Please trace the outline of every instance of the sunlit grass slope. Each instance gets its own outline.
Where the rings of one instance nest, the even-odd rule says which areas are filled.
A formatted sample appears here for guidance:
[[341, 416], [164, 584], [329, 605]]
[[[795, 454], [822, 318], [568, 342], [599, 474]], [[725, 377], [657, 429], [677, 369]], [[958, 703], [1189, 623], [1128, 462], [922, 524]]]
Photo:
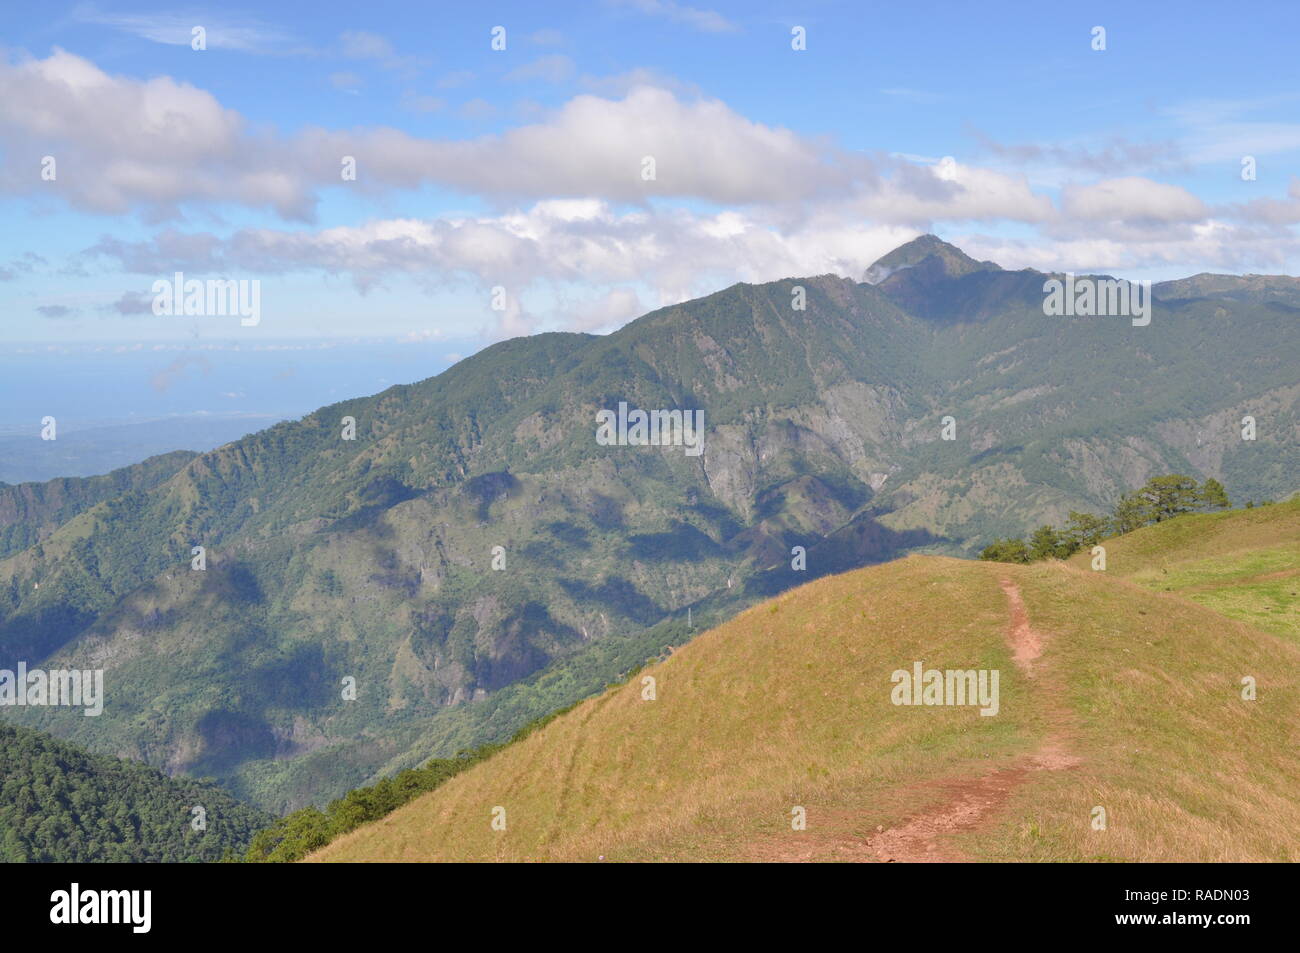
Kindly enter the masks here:
[[[1247, 509], [1183, 516], [1105, 542], [1108, 575], [1125, 578], [1156, 591], [1171, 592], [1228, 616], [1300, 642], [1300, 522], [1300, 496], [1292, 501]], [[1073, 557], [1070, 563], [1086, 568], [1092, 559], [1086, 552]]]
[[[1047, 635], [1044, 655], [1062, 694], [1071, 749], [1082, 761], [1075, 770], [1039, 773], [1018, 792], [996, 826], [972, 837], [971, 852], [989, 859], [1024, 860], [1227, 861], [1300, 860], [1300, 652], [1293, 643], [1170, 594], [1149, 592], [1120, 580], [1054, 563], [1025, 567], [1020, 573], [1026, 605], [1035, 628]], [[1088, 820], [1097, 806], [1106, 809], [1106, 831], [1093, 830]], [[1242, 679], [1253, 678], [1257, 697], [1245, 700]]]
[[[961, 857], [1007, 860], [1300, 860], [1300, 649], [1266, 632], [1171, 595], [1062, 563], [1010, 566], [933, 557], [915, 557], [813, 582], [743, 614], [407, 806], [326, 846], [312, 860], [877, 860], [868, 839], [943, 807], [965, 783], [995, 775], [1018, 780], [979, 819], [943, 839]], [[890, 704], [891, 673], [917, 661], [938, 669], [997, 669], [1001, 674], [1000, 712], [984, 718], [975, 707], [907, 707]], [[1044, 647], [1032, 680], [1015, 667], [1007, 644], [1009, 610], [1000, 580], [1016, 582]], [[1064, 745], [1078, 764], [1063, 770], [1021, 770], [1045, 745]], [[1241, 698], [1242, 676], [1256, 679], [1258, 698]], [[807, 809], [807, 830], [791, 829], [794, 807]], [[1093, 830], [1093, 809], [1106, 808], [1107, 830]], [[492, 829], [496, 808], [505, 809], [506, 830]], [[647, 675], [655, 680], [655, 700], [642, 699]]]

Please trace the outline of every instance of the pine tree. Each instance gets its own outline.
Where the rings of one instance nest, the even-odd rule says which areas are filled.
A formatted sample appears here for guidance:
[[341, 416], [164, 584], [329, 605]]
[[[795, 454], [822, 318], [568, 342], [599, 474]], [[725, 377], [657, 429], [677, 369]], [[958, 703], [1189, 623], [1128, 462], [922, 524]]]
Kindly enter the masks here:
[[1111, 530], [1110, 520], [1096, 515], [1071, 511], [1068, 515], [1068, 522], [1063, 534], [1066, 538], [1071, 553], [1094, 546], [1109, 534]]
[[1199, 487], [1194, 479], [1180, 474], [1171, 474], [1151, 478], [1138, 494], [1147, 505], [1154, 522], [1159, 522], [1193, 511], [1199, 504]]
[[1043, 525], [1034, 531], [1029, 540], [1029, 553], [1031, 560], [1039, 560], [1053, 558], [1059, 559], [1069, 555], [1068, 545], [1051, 525]]
[[1201, 507], [1206, 509], [1217, 508], [1229, 508], [1231, 504], [1224, 487], [1220, 482], [1212, 478], [1208, 478], [1201, 486], [1198, 493], [1199, 502]]
[[1006, 539], [996, 539], [980, 553], [980, 560], [1016, 563], [1028, 563], [1030, 559], [1028, 547], [1022, 539], [1010, 538]]
[[1112, 519], [1112, 524], [1117, 534], [1122, 534], [1131, 532], [1152, 522], [1149, 506], [1138, 493], [1122, 495], [1116, 507]]

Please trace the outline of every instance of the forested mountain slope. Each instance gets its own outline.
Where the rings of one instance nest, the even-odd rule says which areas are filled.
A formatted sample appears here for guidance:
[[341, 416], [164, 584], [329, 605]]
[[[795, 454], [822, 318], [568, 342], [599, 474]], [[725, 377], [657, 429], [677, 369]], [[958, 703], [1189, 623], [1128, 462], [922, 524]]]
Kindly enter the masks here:
[[[1277, 498], [1296, 488], [1300, 292], [1294, 279], [1158, 285], [1151, 325], [1134, 328], [1127, 319], [1044, 316], [1041, 273], [1003, 271], [931, 238], [900, 249], [879, 285], [823, 276], [736, 287], [650, 313], [607, 337], [552, 333], [500, 343], [427, 380], [333, 405], [187, 460], [143, 465], [156, 476], [63, 507], [50, 490], [22, 490], [38, 514], [0, 517], [17, 549], [0, 561], [0, 662], [105, 668], [108, 699], [103, 717], [86, 719], [55, 709], [9, 709], [3, 716], [174, 772], [216, 776], [271, 810], [320, 802], [381, 773], [510, 734], [535, 716], [581, 698], [657, 649], [689, 637], [688, 607], [696, 629], [807, 578], [923, 551], [973, 556], [993, 535], [1061, 519], [1069, 509], [1100, 509], [1155, 472], [1218, 477], [1236, 498]], [[702, 454], [681, 447], [603, 446], [596, 439], [596, 413], [626, 402], [631, 408], [704, 411]], [[1256, 418], [1257, 440], [1241, 439], [1243, 416]], [[204, 547], [205, 570], [192, 569], [193, 547]]]

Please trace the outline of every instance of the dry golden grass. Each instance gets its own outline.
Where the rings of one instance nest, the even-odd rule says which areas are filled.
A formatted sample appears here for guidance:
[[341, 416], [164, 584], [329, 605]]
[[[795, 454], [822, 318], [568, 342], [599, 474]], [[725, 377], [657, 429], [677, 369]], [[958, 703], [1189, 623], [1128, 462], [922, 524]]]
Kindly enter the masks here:
[[[967, 839], [967, 850], [981, 858], [1013, 860], [1239, 861], [1256, 860], [1300, 860], [1300, 652], [1292, 643], [1177, 598], [1054, 563], [1021, 569], [1023, 595], [1036, 628], [1053, 634], [1048, 653], [1066, 688], [1066, 705], [1073, 723], [1072, 747], [1082, 764], [1071, 772], [1044, 775], [1014, 796], [1001, 822]], [[1095, 806], [1106, 809], [1107, 830], [1095, 832], [1089, 823]], [[1257, 699], [1243, 700], [1241, 679], [1248, 675], [1256, 679]]]
[[[999, 860], [1300, 860], [1300, 649], [1293, 643], [1184, 599], [1105, 574], [1061, 563], [1009, 566], [932, 557], [914, 557], [814, 582], [750, 610], [637, 675], [386, 818], [344, 836], [308, 859], [316, 861], [875, 860], [874, 833], [938, 809], [959, 785], [1000, 772], [1018, 780], [981, 821], [947, 839], [954, 856]], [[920, 659], [927, 668], [999, 669], [1002, 711], [983, 718], [975, 707], [903, 707], [890, 704], [890, 674]], [[998, 583], [1005, 578], [1017, 584], [1044, 649], [1030, 680], [1013, 665], [1007, 643], [1008, 601]], [[1018, 772], [1051, 739], [1061, 739], [1079, 763], [1067, 769]], [[1247, 549], [1252, 530], [1227, 526], [1218, 535], [1221, 545]], [[1253, 518], [1256, 542], [1273, 549], [1287, 541]], [[791, 808], [807, 809], [808, 830], [791, 829]], [[1092, 811], [1098, 805], [1108, 812], [1107, 830], [1092, 830]], [[1256, 678], [1258, 699], [1241, 699], [1242, 677]], [[657, 700], [641, 699], [645, 675], [656, 679]], [[506, 808], [506, 831], [491, 828], [493, 808]]]
[[[996, 585], [980, 586], [965, 562], [939, 558], [912, 558], [866, 571], [820, 580], [761, 605], [689, 643], [665, 662], [640, 672], [630, 683], [590, 700], [529, 738], [381, 821], [339, 839], [313, 859], [638, 859], [729, 856], [735, 842], [790, 828], [791, 807], [805, 806], [815, 829], [819, 807], [837, 790], [860, 791], [862, 804], [906, 782], [1021, 751], [1033, 742], [1033, 714], [1016, 702], [1026, 691], [1011, 667], [1003, 635], [1006, 601]], [[932, 668], [997, 668], [1003, 671], [1001, 716], [982, 718], [974, 708], [897, 708], [890, 703], [891, 673], [917, 660]], [[507, 832], [489, 829], [492, 807], [507, 808]], [[641, 678], [656, 678], [657, 700], [643, 701]]]

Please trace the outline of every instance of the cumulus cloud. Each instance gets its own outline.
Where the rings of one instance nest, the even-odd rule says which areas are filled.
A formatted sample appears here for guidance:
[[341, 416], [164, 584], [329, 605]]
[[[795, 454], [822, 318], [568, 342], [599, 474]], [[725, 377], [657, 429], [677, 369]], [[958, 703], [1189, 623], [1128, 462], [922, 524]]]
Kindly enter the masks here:
[[[45, 59], [0, 63], [0, 148], [9, 160], [0, 171], [0, 191], [55, 193], [76, 207], [110, 214], [136, 209], [156, 218], [187, 206], [232, 203], [271, 210], [293, 222], [310, 221], [319, 190], [340, 185], [340, 158], [355, 156], [359, 178], [345, 187], [371, 193], [436, 186], [483, 199], [483, 213], [428, 218], [390, 217], [325, 228], [258, 227], [220, 234], [163, 227], [143, 242], [106, 235], [84, 254], [83, 262], [106, 261], [129, 273], [168, 278], [175, 270], [219, 275], [321, 273], [349, 277], [362, 292], [398, 275], [432, 288], [450, 285], [511, 288], [513, 302], [483, 331], [491, 337], [527, 333], [547, 323], [522, 305], [520, 293], [545, 284], [561, 302], [555, 319], [576, 330], [605, 329], [651, 307], [678, 302], [731, 283], [830, 273], [855, 278], [879, 256], [923, 231], [969, 228], [967, 251], [980, 258], [1050, 270], [1114, 270], [1182, 263], [1256, 264], [1296, 250], [1289, 226], [1300, 220], [1300, 181], [1285, 196], [1211, 208], [1186, 189], [1135, 175], [1066, 183], [1055, 203], [1023, 174], [963, 162], [851, 152], [831, 142], [751, 120], [723, 103], [644, 71], [580, 82], [587, 91], [502, 133], [451, 140], [426, 139], [392, 128], [274, 130], [256, 127], [207, 92], [166, 77], [145, 80], [109, 75], [83, 58], [58, 50]], [[1119, 170], [1144, 158], [1140, 151], [1114, 144], [1073, 157], [1077, 171]], [[376, 34], [348, 34], [344, 44], [355, 61], [385, 63], [398, 54]], [[572, 62], [553, 55], [518, 68], [540, 76], [572, 77]], [[1011, 222], [1034, 227], [1034, 241], [982, 235], [979, 229]], [[1069, 164], [1060, 151], [1017, 153], [1005, 146], [996, 158]], [[105, 308], [123, 315], [141, 313], [141, 298], [130, 293]], [[37, 170], [45, 153], [58, 158], [58, 180], [41, 183]], [[442, 109], [442, 100], [409, 94], [407, 109]], [[561, 285], [581, 285], [592, 293], [586, 301], [567, 303]], [[0, 281], [18, 275], [19, 265], [0, 266]], [[646, 156], [654, 159], [654, 178], [644, 177]]]
[[568, 310], [564, 324], [566, 330], [584, 332], [612, 330], [649, 310], [643, 306], [635, 289], [626, 286], [612, 288], [597, 298], [583, 303]]
[[1099, 234], [1095, 231], [1067, 237], [1036, 237], [1030, 241], [975, 234], [953, 238], [970, 255], [1014, 268], [1032, 267], [1042, 271], [1061, 272], [1066, 271], [1132, 274], [1144, 271], [1189, 272], [1189, 263], [1226, 272], [1256, 271], [1278, 273], [1286, 271], [1287, 262], [1300, 254], [1300, 239], [1290, 232], [1236, 225], [1221, 221], [1207, 221], [1168, 232], [1140, 234]]
[[[532, 332], [544, 322], [521, 304], [531, 290], [551, 288], [562, 300], [566, 286], [590, 288], [591, 299], [558, 306], [554, 322], [571, 330], [604, 330], [653, 308], [684, 301], [739, 281], [758, 282], [829, 273], [856, 280], [870, 263], [922, 231], [912, 225], [863, 219], [854, 209], [827, 203], [797, 221], [781, 221], [758, 210], [704, 212], [683, 208], [621, 209], [598, 199], [548, 200], [502, 214], [446, 219], [386, 219], [319, 230], [243, 229], [227, 237], [165, 229], [147, 241], [128, 242], [106, 237], [86, 252], [89, 258], [109, 259], [123, 270], [158, 278], [178, 269], [188, 273], [229, 275], [319, 273], [348, 277], [364, 292], [398, 275], [429, 289], [473, 288], [487, 301], [490, 289], [500, 286], [509, 290], [508, 305], [482, 333], [494, 338]], [[1286, 258], [1300, 250], [1300, 243], [1287, 231], [1212, 221], [1137, 227], [1106, 221], [1075, 227], [1050, 222], [1033, 240], [1014, 240], [973, 232], [952, 238], [970, 254], [1010, 267], [1033, 267], [1045, 271], [1126, 271], [1201, 263], [1234, 270], [1284, 267]]]
[[[86, 60], [58, 49], [46, 59], [0, 64], [0, 81], [9, 93], [0, 100], [0, 147], [16, 158], [0, 171], [0, 189], [13, 193], [51, 191], [80, 208], [117, 215], [138, 207], [155, 219], [173, 216], [187, 203], [229, 203], [271, 209], [288, 220], [311, 221], [320, 188], [339, 186], [342, 156], [357, 159], [359, 189], [412, 189], [431, 184], [508, 203], [566, 196], [642, 205], [666, 199], [697, 199], [724, 205], [788, 205], [820, 201], [855, 202], [859, 213], [892, 222], [1004, 217], [1021, 222], [1045, 219], [1051, 201], [1032, 192], [1023, 178], [955, 163], [945, 174], [901, 162], [886, 163], [744, 117], [717, 99], [693, 97], [650, 85], [634, 85], [618, 99], [583, 93], [541, 119], [501, 133], [458, 140], [429, 140], [387, 127], [341, 130], [308, 127], [288, 135], [254, 127], [207, 92], [164, 76], [144, 81], [107, 74]], [[56, 183], [41, 182], [38, 172], [44, 154], [52, 154], [59, 165]], [[382, 56], [386, 48], [377, 38], [355, 39], [357, 53]], [[437, 109], [440, 100], [411, 99], [409, 108]]]
[[[579, 283], [593, 287], [610, 286], [601, 302], [575, 312], [575, 327], [619, 319], [618, 307], [633, 305], [627, 289], [641, 283], [655, 290], [658, 304], [672, 303], [714, 289], [719, 282], [764, 281], [789, 276], [831, 273], [854, 276], [878, 256], [918, 234], [915, 229], [848, 220], [825, 213], [787, 230], [736, 210], [705, 214], [681, 208], [619, 212], [604, 201], [570, 199], [541, 201], [526, 209], [493, 216], [452, 219], [389, 219], [320, 230], [244, 229], [223, 240], [210, 234], [164, 230], [148, 241], [128, 242], [106, 237], [86, 252], [90, 257], [111, 259], [123, 270], [157, 277], [177, 269], [196, 274], [278, 274], [315, 271], [349, 276], [363, 289], [390, 275], [403, 275], [432, 286], [468, 284], [485, 290], [499, 285], [518, 290], [545, 283]], [[514, 312], [506, 317], [517, 323], [526, 318]]]
[[1300, 223], [1300, 178], [1293, 177], [1290, 182], [1286, 199], [1263, 198], [1227, 207], [1224, 212], [1230, 216], [1250, 222], [1281, 226]]
[[1085, 186], [1073, 185], [1064, 187], [1061, 194], [1061, 210], [1067, 217], [1083, 221], [1108, 221], [1144, 224], [1187, 223], [1201, 221], [1207, 217], [1208, 209], [1202, 201], [1186, 189], [1140, 177], [1126, 177], [1106, 180]]
[[[362, 170], [358, 179], [379, 187], [411, 188], [430, 183], [480, 194], [510, 197], [591, 196], [623, 201], [642, 201], [655, 196], [696, 197], [718, 202], [787, 201], [851, 182], [850, 164], [790, 131], [750, 121], [716, 100], [683, 101], [667, 90], [641, 85], [616, 101], [587, 94], [572, 99], [546, 121], [518, 127], [503, 134], [450, 142], [421, 139], [391, 128], [338, 131], [306, 129], [287, 139], [254, 128], [208, 93], [163, 76], [145, 81], [108, 75], [86, 60], [58, 49], [48, 59], [0, 65], [0, 82], [8, 89], [0, 104], [0, 140], [18, 160], [7, 164], [0, 183], [10, 193], [38, 189], [40, 158], [48, 152], [58, 161], [57, 191], [75, 206], [117, 215], [139, 205], [164, 213], [187, 201], [230, 202], [273, 209], [287, 219], [310, 220], [318, 186], [338, 183], [341, 156], [355, 155]], [[656, 161], [653, 182], [642, 176], [647, 155]]]
[[[139, 205], [163, 209], [185, 200], [202, 199], [272, 207], [287, 217], [304, 218], [312, 203], [304, 181], [278, 169], [272, 145], [248, 129], [237, 112], [222, 107], [211, 94], [163, 76], [145, 81], [110, 76], [82, 58], [58, 49], [46, 59], [0, 64], [0, 143], [8, 160], [0, 170], [0, 188], [9, 192], [54, 191], [75, 206], [101, 213], [124, 213]], [[51, 183], [40, 180], [41, 161], [47, 153], [55, 159], [56, 179]]]
[[923, 165], [894, 159], [887, 165], [881, 164], [882, 175], [866, 183], [860, 194], [852, 200], [851, 206], [855, 213], [881, 222], [921, 226], [935, 221], [1005, 220], [1040, 224], [1052, 219], [1057, 213], [1049, 197], [1034, 192], [1025, 177], [960, 163], [946, 157], [933, 165]]
[[[499, 198], [590, 197], [637, 203], [658, 197], [694, 197], [722, 203], [793, 201], [824, 191], [847, 188], [853, 181], [853, 166], [865, 167], [865, 162], [837, 154], [792, 132], [747, 120], [716, 100], [684, 101], [666, 90], [643, 86], [614, 101], [585, 93], [572, 99], [545, 121], [517, 127], [502, 134], [457, 141], [423, 141], [391, 128], [352, 132], [311, 131], [303, 135], [303, 154], [318, 156], [355, 154], [369, 176], [387, 185], [410, 188], [428, 182]], [[647, 157], [653, 158], [653, 179], [647, 177]]]

